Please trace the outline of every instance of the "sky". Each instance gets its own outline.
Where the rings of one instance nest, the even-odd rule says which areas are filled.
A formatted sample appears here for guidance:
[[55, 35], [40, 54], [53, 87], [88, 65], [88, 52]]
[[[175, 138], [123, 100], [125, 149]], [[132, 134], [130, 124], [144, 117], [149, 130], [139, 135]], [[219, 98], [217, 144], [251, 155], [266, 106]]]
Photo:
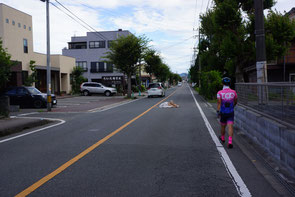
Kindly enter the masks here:
[[[212, 6], [212, 0], [56, 0], [50, 0], [50, 2], [67, 12], [56, 2], [58, 1], [97, 31], [112, 31], [120, 29], [127, 30], [137, 36], [145, 35], [150, 41], [149, 46], [158, 51], [165, 63], [169, 66], [171, 71], [178, 74], [187, 73], [191, 65], [193, 52], [198, 40], [196, 38], [199, 21], [198, 16], [203, 13]], [[71, 39], [72, 36], [86, 36], [87, 29], [83, 27], [57, 8], [50, 4], [50, 26], [51, 48], [51, 54], [61, 54], [63, 49]], [[33, 38], [34, 45], [33, 47], [35, 52], [46, 53], [46, 8], [45, 3], [38, 0], [27, 0], [23, 1], [17, 0], [0, 0], [0, 2], [33, 16]], [[289, 10], [295, 6], [294, 0], [277, 0], [277, 4], [273, 8], [282, 13]]]

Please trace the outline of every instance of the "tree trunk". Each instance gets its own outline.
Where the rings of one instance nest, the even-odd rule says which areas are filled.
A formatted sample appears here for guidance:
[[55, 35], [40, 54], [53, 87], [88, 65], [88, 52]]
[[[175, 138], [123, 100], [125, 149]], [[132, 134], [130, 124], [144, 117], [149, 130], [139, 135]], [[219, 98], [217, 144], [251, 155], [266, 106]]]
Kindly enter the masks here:
[[152, 78], [152, 74], [150, 74], [150, 83], [152, 83], [153, 82]]
[[236, 69], [235, 75], [236, 79], [236, 83], [243, 83], [244, 81], [242, 69], [241, 70], [241, 65], [237, 64]]
[[128, 85], [127, 92], [127, 98], [131, 98], [131, 75], [127, 75], [127, 81]]

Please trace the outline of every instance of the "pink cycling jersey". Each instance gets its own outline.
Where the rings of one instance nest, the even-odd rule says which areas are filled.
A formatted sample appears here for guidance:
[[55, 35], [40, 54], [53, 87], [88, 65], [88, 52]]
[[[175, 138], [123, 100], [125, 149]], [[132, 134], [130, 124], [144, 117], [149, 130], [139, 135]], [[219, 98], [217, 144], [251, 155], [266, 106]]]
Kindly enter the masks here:
[[223, 113], [230, 113], [234, 112], [234, 102], [237, 97], [236, 91], [233, 90], [228, 87], [224, 87], [222, 91], [221, 89], [217, 94], [217, 99], [221, 99], [221, 105], [220, 112]]

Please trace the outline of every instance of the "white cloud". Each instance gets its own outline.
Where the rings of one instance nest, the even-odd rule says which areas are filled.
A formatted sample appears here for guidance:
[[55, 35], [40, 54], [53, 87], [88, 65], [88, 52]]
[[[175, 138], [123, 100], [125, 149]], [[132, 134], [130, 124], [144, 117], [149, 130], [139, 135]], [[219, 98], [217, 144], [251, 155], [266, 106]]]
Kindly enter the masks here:
[[[183, 41], [193, 35], [194, 14], [195, 0], [144, 0], [146, 1], [136, 0], [78, 0], [67, 1], [65, 0], [58, 0], [79, 17], [97, 30], [114, 30], [120, 28], [129, 30], [137, 35], [145, 34], [150, 35], [157, 33], [153, 38], [152, 46], [160, 51], [173, 72], [185, 72], [190, 65], [186, 59], [174, 59], [171, 57], [181, 57], [192, 53], [191, 49], [193, 45], [193, 39], [187, 41]], [[51, 53], [61, 53], [62, 48], [66, 47], [72, 36], [85, 36], [88, 30], [78, 24], [55, 7], [50, 5], [51, 50]], [[37, 0], [28, 0], [24, 1], [14, 0], [1, 0], [4, 3], [33, 16], [33, 25], [34, 51], [46, 53], [46, 44], [45, 3]], [[58, 6], [58, 3], [53, 0], [50, 1]], [[183, 44], [172, 45], [178, 43], [182, 40]]]

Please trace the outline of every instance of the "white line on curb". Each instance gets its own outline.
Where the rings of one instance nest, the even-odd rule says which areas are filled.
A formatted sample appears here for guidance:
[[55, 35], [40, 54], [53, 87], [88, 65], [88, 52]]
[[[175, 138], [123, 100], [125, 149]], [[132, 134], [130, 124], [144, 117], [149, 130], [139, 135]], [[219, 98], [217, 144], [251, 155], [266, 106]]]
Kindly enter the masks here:
[[[42, 119], [56, 121], [60, 121], [60, 122], [54, 125], [52, 125], [42, 128], [26, 133], [19, 135], [9, 138], [5, 139], [0, 141], [0, 144], [5, 142], [9, 141], [22, 137], [35, 133], [48, 129], [53, 127], [58, 126], [65, 123], [67, 121], [65, 121], [61, 119], [48, 118], [38, 117], [23, 117], [21, 118], [36, 119]], [[17, 118], [16, 116], [15, 118]]]
[[36, 114], [39, 112], [29, 112], [31, 113], [20, 114], [17, 116], [24, 116]]
[[198, 108], [204, 121], [207, 128], [211, 136], [211, 137], [215, 144], [223, 162], [227, 171], [233, 182], [236, 188], [239, 195], [243, 197], [248, 197], [252, 196], [250, 192], [242, 179], [236, 170], [227, 153], [224, 148], [219, 141], [214, 131], [204, 113], [196, 99], [191, 89], [192, 88], [189, 88], [196, 105]]

